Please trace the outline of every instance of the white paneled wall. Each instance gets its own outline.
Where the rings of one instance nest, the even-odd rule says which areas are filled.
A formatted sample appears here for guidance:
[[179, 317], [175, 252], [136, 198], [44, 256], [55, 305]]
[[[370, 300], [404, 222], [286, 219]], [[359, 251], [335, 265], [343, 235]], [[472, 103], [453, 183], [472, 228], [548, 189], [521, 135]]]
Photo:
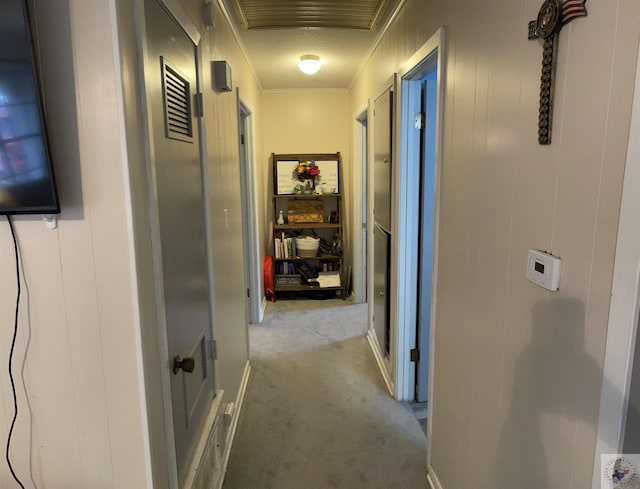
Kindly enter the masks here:
[[[141, 115], [136, 19], [141, 2], [81, 0], [37, 0], [36, 5], [53, 154], [63, 210], [57, 230], [48, 230], [38, 218], [16, 218], [28, 289], [23, 298], [15, 364], [20, 411], [12, 452], [16, 470], [29, 488], [33, 479], [39, 489], [134, 489], [167, 487], [164, 423], [162, 415], [152, 267], [150, 259], [149, 200], [144, 150], [144, 121]], [[220, 11], [216, 12], [216, 29], [201, 28], [207, 139], [207, 160], [211, 199], [216, 302], [215, 325], [219, 356], [217, 364], [218, 387], [225, 390], [225, 402], [235, 402], [247, 361], [247, 337], [244, 297], [236, 103], [236, 93], [217, 94], [212, 91], [209, 61], [223, 58], [233, 66], [234, 82], [260, 125], [260, 88]], [[10, 235], [5, 219], [0, 220], [0, 358], [7, 358], [12, 326], [15, 287]], [[5, 370], [0, 373], [0, 437], [5, 440], [12, 414], [12, 399]], [[201, 1], [183, 1], [183, 6], [199, 24]], [[0, 465], [0, 487], [13, 487], [7, 467]], [[256, 167], [258, 182], [265, 182], [264, 167]], [[229, 229], [224, 229], [222, 209], [228, 209]], [[256, 151], [261, 154], [260, 132], [255, 139]], [[260, 185], [258, 200], [263, 200], [266, 186]], [[143, 353], [148, 375], [142, 374]], [[156, 480], [151, 481], [152, 466]]]
[[[560, 33], [553, 139], [552, 146], [537, 145], [538, 92], [542, 51], [540, 41], [527, 41], [527, 22], [535, 18], [542, 1], [409, 0], [351, 89], [351, 111], [353, 115], [393, 72], [441, 26], [446, 28], [444, 127], [444, 152], [441, 198], [438, 294], [435, 353], [435, 383], [432, 467], [444, 489], [590, 488], [618, 214], [638, 45], [640, 4], [626, 1], [587, 2], [588, 17], [575, 20]], [[550, 294], [525, 280], [526, 253], [530, 247], [550, 250], [564, 259], [560, 292]]]
[[[218, 342], [217, 374], [221, 388], [225, 390], [225, 402], [235, 402], [248, 356], [248, 334], [245, 307], [246, 291], [244, 277], [242, 222], [240, 183], [237, 89], [242, 99], [252, 112], [254, 123], [259, 127], [262, 115], [260, 94], [261, 90], [230, 27], [216, 4], [215, 16], [217, 25], [210, 31], [203, 30], [205, 37], [203, 43], [204, 69], [205, 117], [207, 144], [208, 186], [209, 184], [212, 234], [212, 250], [214, 263], [215, 313], [214, 333]], [[217, 92], [213, 90], [209, 62], [215, 60], [226, 60], [232, 69], [233, 92]], [[254, 160], [258, 190], [256, 198], [260, 203], [264, 198], [265, 173], [262, 163]], [[256, 154], [260, 156], [261, 140], [258, 136], [254, 141]], [[200, 11], [201, 2], [194, 1], [192, 11], [196, 16]], [[260, 254], [264, 254], [263, 242], [259, 242]], [[227, 214], [229, 227], [225, 228], [225, 209]], [[259, 221], [259, 232], [263, 233], [263, 222]]]
[[[26, 281], [15, 360], [20, 412], [12, 446], [12, 456], [17, 472], [27, 487], [52, 488], [149, 488], [145, 409], [140, 365], [141, 361], [128, 211], [126, 166], [122, 156], [117, 93], [119, 83], [111, 27], [111, 2], [50, 0], [35, 2], [53, 154], [63, 210], [57, 229], [48, 230], [37, 218], [16, 218]], [[0, 356], [5, 366], [13, 323], [13, 302], [15, 298], [14, 268], [7, 222], [2, 218], [0, 229], [0, 291]], [[1, 420], [0, 437], [5, 441], [13, 409], [6, 369], [0, 373]], [[0, 487], [15, 487], [4, 463], [0, 468]]]

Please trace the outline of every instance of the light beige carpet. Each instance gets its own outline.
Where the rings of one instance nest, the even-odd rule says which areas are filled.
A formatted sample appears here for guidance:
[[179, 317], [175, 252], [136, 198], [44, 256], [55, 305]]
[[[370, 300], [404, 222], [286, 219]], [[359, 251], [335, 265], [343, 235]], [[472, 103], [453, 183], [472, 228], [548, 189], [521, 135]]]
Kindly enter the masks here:
[[263, 325], [250, 327], [252, 371], [223, 489], [422, 489], [426, 487], [425, 464], [426, 439], [419, 423], [409, 410], [393, 400], [386, 391], [366, 339], [366, 307], [339, 300], [322, 301], [280, 301], [270, 304]]

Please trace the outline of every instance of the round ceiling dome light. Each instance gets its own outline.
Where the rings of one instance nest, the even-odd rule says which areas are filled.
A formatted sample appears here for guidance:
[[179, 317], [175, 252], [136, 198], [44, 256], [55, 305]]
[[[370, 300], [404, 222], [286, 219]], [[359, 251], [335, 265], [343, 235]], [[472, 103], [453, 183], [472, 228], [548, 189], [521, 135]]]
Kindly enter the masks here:
[[314, 55], [305, 55], [301, 56], [298, 65], [299, 68], [303, 73], [311, 75], [316, 73], [320, 69], [321, 65], [319, 56]]

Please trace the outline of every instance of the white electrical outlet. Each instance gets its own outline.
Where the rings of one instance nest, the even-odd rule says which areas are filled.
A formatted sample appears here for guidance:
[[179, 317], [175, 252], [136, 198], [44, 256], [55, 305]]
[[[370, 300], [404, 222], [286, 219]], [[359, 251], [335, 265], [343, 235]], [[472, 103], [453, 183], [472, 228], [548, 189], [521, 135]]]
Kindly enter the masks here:
[[535, 284], [551, 291], [557, 291], [559, 287], [561, 268], [561, 259], [545, 252], [537, 250], [529, 250], [527, 264], [527, 278]]

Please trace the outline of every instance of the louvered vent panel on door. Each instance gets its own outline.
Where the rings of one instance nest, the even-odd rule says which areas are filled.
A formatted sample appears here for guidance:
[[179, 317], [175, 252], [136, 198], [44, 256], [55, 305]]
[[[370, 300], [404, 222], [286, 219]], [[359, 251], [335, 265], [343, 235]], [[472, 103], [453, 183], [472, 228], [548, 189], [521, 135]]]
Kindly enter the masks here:
[[163, 58], [162, 63], [163, 85], [164, 112], [165, 118], [165, 134], [167, 138], [175, 139], [187, 142], [193, 142], [192, 112], [190, 90], [190, 85], [187, 79], [174, 68]]

